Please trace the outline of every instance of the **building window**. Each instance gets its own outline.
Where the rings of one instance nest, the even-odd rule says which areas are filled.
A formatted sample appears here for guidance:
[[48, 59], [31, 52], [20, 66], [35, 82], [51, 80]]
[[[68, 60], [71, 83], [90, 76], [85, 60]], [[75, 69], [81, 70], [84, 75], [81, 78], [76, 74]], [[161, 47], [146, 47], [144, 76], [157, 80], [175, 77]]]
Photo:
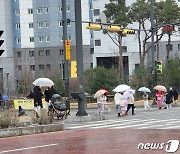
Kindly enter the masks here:
[[31, 37], [29, 38], [30, 42], [34, 42], [34, 37]]
[[60, 35], [60, 41], [63, 41], [63, 36]]
[[39, 70], [44, 70], [44, 68], [45, 70], [44, 65], [39, 65]]
[[95, 46], [101, 46], [101, 40], [95, 40]]
[[18, 65], [18, 71], [22, 71], [22, 66], [20, 65]]
[[70, 11], [70, 6], [68, 4], [66, 7], [66, 11]]
[[180, 52], [180, 44], [178, 44], [178, 49]]
[[16, 29], [20, 29], [20, 24], [18, 24], [20, 23], [16, 24]]
[[100, 10], [98, 9], [94, 9], [94, 16], [99, 16], [100, 14]]
[[30, 65], [30, 71], [34, 71], [35, 69], [35, 65]]
[[48, 8], [44, 8], [44, 12], [47, 13], [48, 13]]
[[63, 55], [64, 51], [62, 48], [60, 51], [60, 55]]
[[34, 57], [34, 51], [29, 51], [29, 57]]
[[38, 28], [43, 28], [43, 22], [38, 22]]
[[60, 7], [62, 6], [58, 7], [59, 12], [62, 12], [62, 7]]
[[44, 55], [44, 50], [39, 50], [39, 56], [44, 56], [45, 54]]
[[68, 39], [71, 40], [71, 35], [68, 35]]
[[46, 50], [46, 56], [50, 56], [50, 50]]
[[50, 37], [48, 36], [46, 36], [46, 42], [50, 42]]
[[92, 4], [89, 4], [89, 8], [90, 10], [93, 9], [93, 8]]
[[32, 22], [30, 23], [29, 24], [29, 28], [33, 28], [33, 22]]
[[47, 64], [46, 66], [47, 70], [50, 70], [50, 64]]
[[17, 43], [21, 43], [21, 38], [16, 38], [16, 41]]
[[33, 14], [33, 9], [31, 8], [29, 9], [28, 10], [28, 14]]
[[44, 42], [44, 37], [43, 36], [39, 36], [38, 38], [39, 42]]
[[59, 20], [59, 27], [62, 27], [63, 25], [62, 19], [60, 22]]
[[171, 51], [173, 50], [173, 45], [171, 43], [170, 45], [166, 45], [166, 50], [170, 49], [168, 50]]
[[37, 12], [38, 14], [42, 14], [43, 12], [43, 8], [37, 8]]
[[123, 52], [127, 52], [127, 46], [122, 46], [122, 48]]
[[17, 57], [21, 57], [21, 51], [17, 51]]
[[135, 64], [135, 70], [140, 68], [140, 64]]
[[49, 28], [49, 22], [45, 22], [45, 27], [48, 28]]
[[93, 68], [93, 63], [91, 63], [90, 66], [90, 68]]
[[15, 11], [15, 15], [18, 16], [20, 15], [20, 10], [18, 9], [16, 10]]
[[90, 48], [90, 54], [94, 54], [94, 48]]

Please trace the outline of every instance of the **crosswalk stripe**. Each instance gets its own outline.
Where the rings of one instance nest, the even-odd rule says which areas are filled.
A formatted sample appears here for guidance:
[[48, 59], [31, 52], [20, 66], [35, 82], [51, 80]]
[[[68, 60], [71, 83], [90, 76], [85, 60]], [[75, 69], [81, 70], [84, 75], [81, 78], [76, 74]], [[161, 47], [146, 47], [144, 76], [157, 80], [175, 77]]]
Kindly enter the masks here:
[[[97, 121], [93, 123], [94, 122], [89, 122], [79, 125], [81, 124], [72, 124], [66, 129], [75, 129], [90, 128], [94, 129], [99, 128], [118, 129], [123, 128], [129, 128], [144, 129], [153, 128], [162, 129], [179, 128], [180, 128], [180, 125], [176, 126], [176, 124], [180, 123], [180, 120], [178, 119], [163, 119], [165, 120], [157, 119], [148, 119], [144, 120], [140, 119], [130, 119], [132, 120], [124, 119], [119, 119], [117, 120], [113, 120]], [[163, 124], [160, 124], [161, 123]]]

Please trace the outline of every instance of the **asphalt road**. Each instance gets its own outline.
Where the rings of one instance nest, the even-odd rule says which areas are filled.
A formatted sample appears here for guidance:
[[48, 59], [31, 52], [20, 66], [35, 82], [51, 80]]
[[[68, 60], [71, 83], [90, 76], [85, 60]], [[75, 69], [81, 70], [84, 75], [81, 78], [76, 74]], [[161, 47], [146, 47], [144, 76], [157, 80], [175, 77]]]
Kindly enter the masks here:
[[[178, 150], [179, 143], [180, 137], [180, 109], [178, 107], [166, 110], [162, 109], [162, 110], [155, 109], [144, 111], [143, 108], [137, 108], [136, 115], [131, 115], [131, 112], [127, 117], [119, 118], [117, 117], [116, 110], [112, 107], [110, 112], [105, 110], [104, 114], [109, 116], [108, 120], [97, 121], [83, 122], [67, 122], [63, 121], [65, 125], [65, 131], [33, 135], [17, 137], [1, 138], [0, 141], [0, 153], [25, 154], [32, 154], [36, 153], [43, 154], [84, 154], [139, 154], [164, 154], [168, 151], [176, 151], [175, 153], [180, 153], [180, 149]], [[96, 115], [96, 109], [88, 109], [88, 113], [92, 115]], [[75, 111], [71, 113], [75, 115]]]

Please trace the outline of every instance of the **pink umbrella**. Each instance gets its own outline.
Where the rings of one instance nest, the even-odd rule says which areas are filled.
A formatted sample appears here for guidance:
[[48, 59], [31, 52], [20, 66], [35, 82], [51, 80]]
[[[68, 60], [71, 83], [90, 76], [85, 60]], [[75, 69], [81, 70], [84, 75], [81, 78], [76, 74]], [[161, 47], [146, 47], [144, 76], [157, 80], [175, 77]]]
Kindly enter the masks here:
[[95, 93], [94, 98], [100, 97], [102, 95], [106, 93], [106, 94], [110, 93], [105, 89], [100, 89]]
[[131, 89], [128, 90], [123, 93], [123, 96], [127, 98], [127, 100], [129, 96], [130, 98], [134, 93], [135, 95], [135, 90]]

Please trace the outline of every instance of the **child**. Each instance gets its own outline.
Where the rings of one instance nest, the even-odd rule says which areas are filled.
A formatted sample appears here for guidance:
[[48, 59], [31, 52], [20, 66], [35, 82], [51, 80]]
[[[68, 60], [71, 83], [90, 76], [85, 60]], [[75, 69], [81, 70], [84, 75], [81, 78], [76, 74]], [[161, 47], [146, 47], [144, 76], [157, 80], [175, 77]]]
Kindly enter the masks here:
[[148, 103], [148, 99], [149, 97], [147, 93], [145, 91], [143, 95], [144, 104], [144, 108], [146, 111], [149, 107], [149, 110], [151, 108]]

